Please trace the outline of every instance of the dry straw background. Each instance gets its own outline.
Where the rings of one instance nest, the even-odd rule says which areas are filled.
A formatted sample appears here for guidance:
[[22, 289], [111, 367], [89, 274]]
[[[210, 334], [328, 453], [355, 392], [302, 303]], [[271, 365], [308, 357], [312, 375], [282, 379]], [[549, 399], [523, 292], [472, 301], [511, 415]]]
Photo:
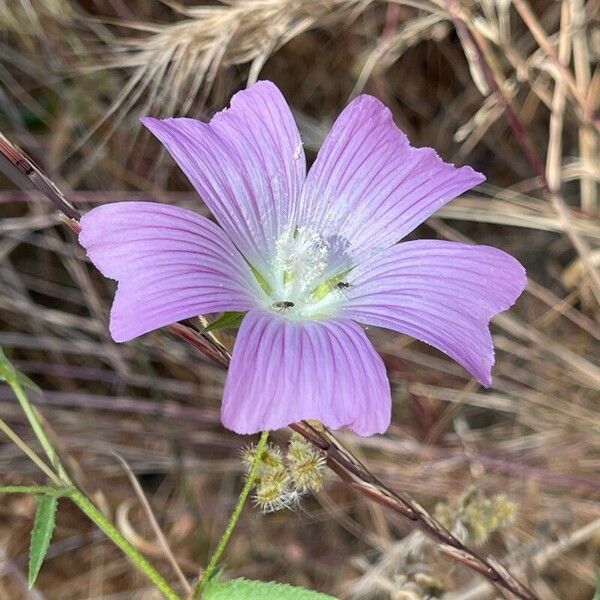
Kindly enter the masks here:
[[[205, 118], [226, 104], [232, 93], [258, 78], [272, 79], [282, 88], [297, 116], [310, 160], [336, 115], [352, 96], [365, 91], [382, 98], [415, 144], [435, 146], [445, 159], [474, 166], [489, 177], [485, 184], [447, 206], [418, 231], [418, 235], [485, 242], [509, 250], [528, 267], [528, 290], [513, 310], [495, 319], [496, 368], [493, 390], [484, 391], [444, 356], [400, 335], [372, 331], [393, 385], [394, 419], [388, 435], [364, 439], [342, 434], [338, 437], [391, 488], [408, 493], [431, 511], [439, 504], [449, 505], [455, 528], [466, 527], [458, 503], [470, 488], [488, 497], [502, 493], [516, 505], [516, 514], [477, 549], [498, 558], [546, 600], [592, 599], [600, 562], [600, 218], [599, 204], [600, 0], [229, 0], [222, 3], [162, 0], [5, 0], [0, 3], [0, 129], [35, 158], [83, 212], [101, 203], [127, 199], [153, 199], [205, 210], [185, 179], [138, 125], [138, 116], [186, 114]], [[247, 441], [222, 429], [217, 415], [225, 372], [166, 331], [121, 346], [110, 342], [106, 323], [113, 285], [96, 273], [49, 204], [2, 165], [0, 197], [0, 343], [12, 360], [46, 391], [35, 398], [77, 480], [118, 523], [122, 530], [175, 581], [118, 454], [136, 475], [185, 574], [193, 578], [223, 528], [241, 481], [240, 447]], [[409, 522], [360, 496], [329, 472], [323, 491], [296, 510], [264, 516], [248, 508], [226, 559], [229, 574], [305, 585], [345, 598], [476, 600], [501, 597], [485, 580], [439, 553]], [[57, 534], [35, 589], [26, 589], [27, 547], [34, 511], [33, 498], [0, 497], [0, 599], [60, 600], [154, 598], [145, 581], [68, 503], [59, 512]], [[13, 445], [0, 439], [0, 480], [4, 485], [39, 481], [39, 475]], [[8, 387], [0, 387], [0, 416], [28, 440], [32, 437]], [[282, 430], [276, 437], [283, 444], [290, 435]]]

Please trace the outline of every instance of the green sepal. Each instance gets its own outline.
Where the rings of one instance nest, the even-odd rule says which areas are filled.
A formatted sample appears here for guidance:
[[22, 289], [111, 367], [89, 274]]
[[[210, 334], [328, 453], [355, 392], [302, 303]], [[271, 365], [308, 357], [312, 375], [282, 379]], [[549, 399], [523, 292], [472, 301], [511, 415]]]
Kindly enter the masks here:
[[206, 588], [204, 595], [205, 600], [338, 600], [332, 596], [316, 592], [300, 587], [283, 584], [242, 579], [236, 579], [224, 582], [220, 581], [216, 577], [211, 579]]
[[222, 313], [212, 322], [204, 328], [202, 329], [201, 333], [207, 333], [218, 329], [227, 328], [238, 328], [246, 314], [243, 312], [230, 311]]

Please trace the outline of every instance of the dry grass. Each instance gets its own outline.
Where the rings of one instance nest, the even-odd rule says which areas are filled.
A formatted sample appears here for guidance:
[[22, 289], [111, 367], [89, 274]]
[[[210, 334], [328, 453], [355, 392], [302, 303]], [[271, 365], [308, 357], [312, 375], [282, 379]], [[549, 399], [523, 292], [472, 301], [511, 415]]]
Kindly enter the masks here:
[[[349, 98], [363, 90], [381, 97], [416, 144], [435, 146], [446, 159], [470, 164], [487, 174], [487, 183], [441, 210], [419, 233], [489, 243], [509, 250], [527, 266], [531, 283], [515, 309], [495, 319], [497, 363], [493, 390], [485, 391], [466, 378], [461, 368], [416, 342], [392, 333], [376, 333], [394, 389], [394, 422], [387, 436], [363, 439], [343, 434], [342, 441], [391, 487], [411, 494], [431, 510], [439, 502], [454, 503], [466, 488], [508, 495], [518, 506], [517, 515], [479, 550], [502, 559], [544, 599], [591, 599], [600, 560], [600, 235], [598, 138], [599, 76], [598, 0], [507, 1], [246, 0], [200, 6], [134, 1], [93, 2], [20, 0], [0, 6], [0, 129], [40, 161], [82, 211], [103, 202], [142, 197], [198, 208], [198, 200], [184, 180], [137, 128], [137, 117], [144, 113], [206, 115], [225, 104], [231, 93], [258, 77], [273, 79], [284, 90], [297, 114], [307, 149], [316, 151], [332, 120]], [[183, 572], [192, 578], [223, 526], [242, 472], [237, 453], [244, 440], [222, 429], [217, 418], [224, 373], [182, 342], [161, 331], [124, 346], [111, 343], [105, 326], [112, 285], [99, 277], [41, 197], [15, 190], [23, 182], [6, 180], [0, 197], [0, 343], [20, 368], [48, 391], [36, 398], [80, 481], [152, 557], [163, 555], [124, 469], [112, 453], [120, 455], [139, 478]], [[435, 575], [443, 589], [437, 597], [460, 600], [494, 597], [486, 582], [437, 554], [405, 521], [356, 495], [331, 475], [322, 492], [299, 511], [261, 517], [249, 509], [226, 559], [231, 573], [308, 585], [344, 598], [417, 598], [416, 575]], [[67, 505], [59, 517], [58, 534], [35, 591], [25, 589], [26, 552], [34, 507], [29, 498], [0, 498], [0, 598], [151, 598], [144, 580]], [[39, 475], [9, 443], [0, 445], [0, 478], [3, 483], [33, 482]], [[25, 422], [7, 388], [0, 388], [0, 416], [27, 437]], [[160, 567], [176, 582], [166, 558]], [[517, 122], [507, 119], [507, 101]]]

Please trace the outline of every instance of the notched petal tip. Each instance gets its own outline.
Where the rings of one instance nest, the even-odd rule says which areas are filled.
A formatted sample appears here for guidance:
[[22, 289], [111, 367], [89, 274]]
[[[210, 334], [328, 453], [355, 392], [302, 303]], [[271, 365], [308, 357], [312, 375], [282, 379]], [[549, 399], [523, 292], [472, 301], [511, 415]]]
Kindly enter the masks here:
[[433, 148], [412, 146], [406, 135], [395, 123], [392, 112], [378, 99], [369, 95], [361, 95], [352, 101], [337, 118], [306, 178], [300, 211], [303, 222], [308, 223], [348, 241], [357, 262], [396, 243], [448, 202], [467, 190], [483, 182], [485, 177], [468, 166], [460, 167], [444, 162]]
[[113, 310], [109, 318], [109, 332], [112, 340], [117, 343], [126, 343], [147, 332], [140, 332], [138, 328], [133, 329], [124, 325], [120, 319], [116, 319], [113, 315]]
[[125, 202], [104, 205], [91, 211], [83, 217], [80, 240], [93, 264], [106, 276], [119, 281], [110, 315], [110, 333], [116, 342], [128, 341], [145, 333], [186, 318], [225, 311], [244, 311], [257, 306], [261, 291], [246, 262], [222, 230], [215, 224], [199, 214], [179, 207], [149, 202]]
[[488, 388], [492, 384], [491, 371], [495, 358], [489, 323], [494, 316], [512, 306], [525, 287], [526, 277], [524, 268], [515, 258], [496, 248], [436, 240], [419, 240], [396, 245], [357, 267], [353, 273], [352, 285], [348, 290], [348, 302], [342, 309], [344, 315], [357, 321], [394, 330], [406, 334], [431, 345], [450, 356]]

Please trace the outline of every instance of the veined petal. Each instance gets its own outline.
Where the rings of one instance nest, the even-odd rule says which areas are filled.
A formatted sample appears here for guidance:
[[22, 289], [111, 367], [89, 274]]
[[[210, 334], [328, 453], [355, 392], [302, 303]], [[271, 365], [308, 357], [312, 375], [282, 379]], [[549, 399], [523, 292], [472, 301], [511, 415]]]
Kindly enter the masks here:
[[222, 422], [228, 429], [245, 434], [277, 429], [303, 419], [318, 419], [331, 428], [348, 427], [363, 436], [384, 432], [389, 427], [391, 408], [390, 390], [383, 362], [358, 324], [346, 319], [333, 319], [325, 321], [296, 321], [254, 309], [247, 314], [238, 333], [226, 382], [222, 410]]
[[375, 256], [353, 270], [347, 279], [351, 285], [344, 290], [346, 301], [341, 308], [342, 315], [366, 324], [376, 325], [408, 334], [437, 348], [454, 359], [485, 385], [491, 385], [491, 368], [494, 362], [493, 344], [489, 329], [489, 320], [496, 314], [509, 308], [520, 295], [526, 284], [525, 270], [518, 261], [504, 252], [493, 247], [470, 245], [447, 241], [423, 240], [398, 244]]
[[447, 202], [484, 180], [483, 176], [468, 167], [459, 168], [443, 162], [432, 148], [412, 148], [406, 136], [394, 123], [390, 110], [374, 97], [363, 94], [349, 104], [334, 124], [306, 178], [299, 209], [298, 224], [311, 226], [325, 236], [334, 238], [347, 243], [355, 263], [397, 242]]
[[233, 310], [244, 311], [255, 307], [263, 293], [243, 257], [219, 227], [201, 215], [178, 207], [147, 202], [124, 202], [99, 206], [82, 217], [79, 240], [91, 260], [104, 275], [119, 282], [110, 317], [111, 336], [118, 342], [127, 341], [142, 334], [180, 320], [202, 314]]
[[254, 267], [260, 269], [267, 265], [275, 240], [289, 221], [291, 208], [297, 202], [305, 176], [305, 157], [299, 133], [290, 109], [278, 88], [269, 81], [261, 81], [232, 97], [230, 108], [216, 114], [209, 123], [187, 118], [154, 119], [145, 117], [142, 121], [166, 147], [235, 244]]

